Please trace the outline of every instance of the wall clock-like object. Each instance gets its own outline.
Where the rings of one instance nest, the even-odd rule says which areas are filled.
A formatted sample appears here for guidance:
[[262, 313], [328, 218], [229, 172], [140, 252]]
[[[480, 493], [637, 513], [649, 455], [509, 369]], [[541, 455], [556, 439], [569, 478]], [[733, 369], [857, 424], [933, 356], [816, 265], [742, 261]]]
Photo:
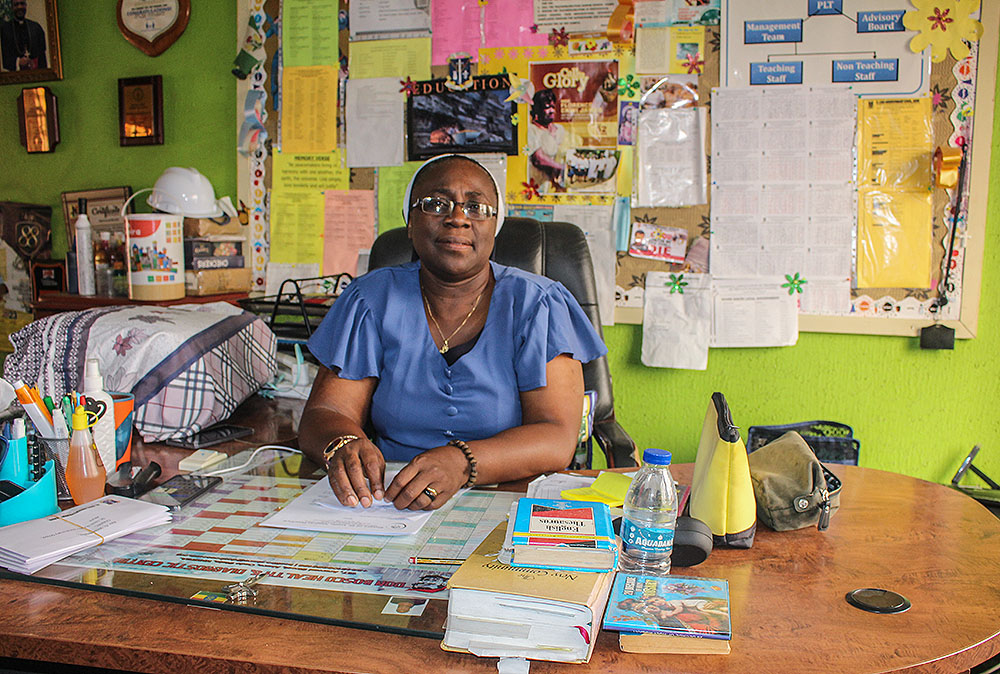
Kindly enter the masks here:
[[119, 30], [128, 41], [141, 51], [149, 56], [157, 56], [162, 53], [176, 41], [184, 31], [188, 23], [190, 12], [190, 0], [117, 0], [117, 19]]

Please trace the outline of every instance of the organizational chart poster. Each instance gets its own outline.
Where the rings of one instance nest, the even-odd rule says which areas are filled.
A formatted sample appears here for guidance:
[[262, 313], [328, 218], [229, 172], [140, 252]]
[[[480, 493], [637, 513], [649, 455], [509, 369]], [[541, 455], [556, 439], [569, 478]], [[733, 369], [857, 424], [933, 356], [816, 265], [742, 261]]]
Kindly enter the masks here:
[[904, 30], [902, 16], [912, 6], [905, 0], [770, 0], [766, 3], [753, 0], [723, 0], [723, 26], [720, 80], [723, 87], [752, 86], [808, 85], [813, 86], [850, 85], [857, 95], [886, 96], [917, 96], [927, 93], [929, 86], [930, 60], [927, 53], [915, 54], [907, 46], [914, 32]]

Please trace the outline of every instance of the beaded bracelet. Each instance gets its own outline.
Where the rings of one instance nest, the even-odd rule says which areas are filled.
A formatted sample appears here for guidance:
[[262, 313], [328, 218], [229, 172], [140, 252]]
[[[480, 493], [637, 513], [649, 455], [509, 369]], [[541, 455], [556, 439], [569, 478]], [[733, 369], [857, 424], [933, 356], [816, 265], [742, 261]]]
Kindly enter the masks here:
[[447, 444], [458, 448], [462, 451], [470, 466], [470, 475], [467, 481], [462, 488], [469, 488], [475, 485], [477, 478], [477, 461], [467, 443], [462, 440], [454, 439]]

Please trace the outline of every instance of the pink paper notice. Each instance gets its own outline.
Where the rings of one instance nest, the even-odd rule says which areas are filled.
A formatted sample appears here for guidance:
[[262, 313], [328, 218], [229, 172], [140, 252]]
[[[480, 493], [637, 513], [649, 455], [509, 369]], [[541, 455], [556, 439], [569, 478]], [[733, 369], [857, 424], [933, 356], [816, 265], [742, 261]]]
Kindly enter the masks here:
[[324, 209], [323, 274], [349, 273], [356, 274], [359, 251], [370, 249], [374, 239], [374, 192], [369, 190], [326, 190], [324, 194]]
[[450, 54], [458, 52], [467, 52], [475, 63], [478, 59], [478, 49], [493, 47], [540, 46], [548, 43], [547, 34], [530, 32], [534, 23], [533, 12], [533, 3], [520, 0], [490, 0], [482, 7], [477, 0], [435, 0], [431, 3], [433, 32], [432, 39], [432, 65], [446, 65]]

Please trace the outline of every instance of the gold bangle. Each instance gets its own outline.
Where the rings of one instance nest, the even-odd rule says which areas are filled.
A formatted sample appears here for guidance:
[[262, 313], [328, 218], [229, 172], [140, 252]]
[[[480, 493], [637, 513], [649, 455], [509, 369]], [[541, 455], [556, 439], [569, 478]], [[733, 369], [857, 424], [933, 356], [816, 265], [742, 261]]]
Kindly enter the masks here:
[[447, 444], [458, 448], [462, 451], [470, 466], [470, 475], [467, 481], [462, 488], [469, 488], [475, 485], [478, 473], [477, 468], [477, 461], [467, 443], [461, 440], [453, 439]]
[[351, 442], [360, 439], [359, 436], [353, 435], [342, 435], [331, 440], [323, 451], [323, 458], [327, 467], [329, 467], [329, 463], [335, 453], [340, 449]]

